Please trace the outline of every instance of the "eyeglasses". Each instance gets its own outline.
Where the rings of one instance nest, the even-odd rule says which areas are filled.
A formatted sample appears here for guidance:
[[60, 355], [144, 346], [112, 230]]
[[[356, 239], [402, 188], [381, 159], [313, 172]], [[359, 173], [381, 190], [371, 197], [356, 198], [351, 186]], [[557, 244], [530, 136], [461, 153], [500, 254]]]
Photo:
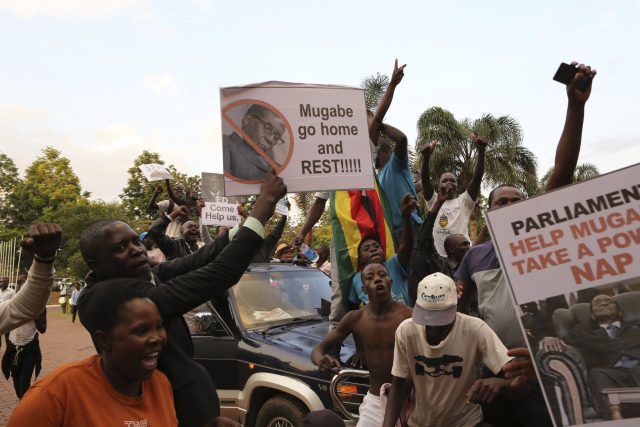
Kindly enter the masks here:
[[285, 143], [280, 132], [276, 131], [274, 125], [271, 123], [263, 120], [256, 116], [252, 117], [259, 122], [262, 126], [264, 130], [268, 135], [272, 135], [270, 142], [274, 145], [281, 145]]

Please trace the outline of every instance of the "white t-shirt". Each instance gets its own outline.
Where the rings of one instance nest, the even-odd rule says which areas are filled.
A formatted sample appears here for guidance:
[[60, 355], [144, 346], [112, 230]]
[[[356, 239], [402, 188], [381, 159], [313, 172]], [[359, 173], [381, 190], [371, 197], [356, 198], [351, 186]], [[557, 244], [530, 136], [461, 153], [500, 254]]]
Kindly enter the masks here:
[[[468, 226], [469, 220], [475, 206], [475, 202], [471, 198], [467, 191], [466, 191], [454, 199], [448, 200], [444, 202], [438, 213], [438, 217], [433, 229], [434, 244], [441, 257], [448, 257], [444, 248], [444, 241], [450, 234], [462, 234], [470, 241], [468, 230]], [[431, 210], [437, 199], [437, 195], [434, 191], [433, 197], [427, 203], [427, 209]]]
[[[181, 228], [182, 224], [176, 219], [168, 224], [165, 234], [169, 237], [173, 238], [177, 238], [182, 237], [182, 232]], [[163, 213], [169, 214], [172, 212], [168, 212], [170, 205], [170, 200], [164, 200], [157, 203], [160, 212]], [[177, 209], [179, 206], [173, 202], [173, 209]]]
[[396, 331], [393, 366], [391, 372], [393, 376], [412, 379], [415, 391], [415, 408], [408, 421], [411, 427], [423, 426], [471, 427], [482, 421], [483, 415], [479, 404], [467, 404], [465, 397], [476, 379], [476, 360], [482, 360], [485, 365], [495, 373], [499, 372], [505, 364], [512, 359], [507, 355], [507, 350], [492, 330], [481, 319], [457, 313], [454, 325], [446, 338], [436, 346], [429, 345], [426, 339], [425, 327], [414, 323], [411, 318], [402, 322]]

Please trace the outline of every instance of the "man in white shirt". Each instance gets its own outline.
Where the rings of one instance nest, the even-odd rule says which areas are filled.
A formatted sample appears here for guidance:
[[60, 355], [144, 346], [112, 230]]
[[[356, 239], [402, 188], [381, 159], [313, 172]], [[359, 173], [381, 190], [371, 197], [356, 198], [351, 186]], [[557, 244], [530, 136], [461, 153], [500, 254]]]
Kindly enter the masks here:
[[[437, 191], [445, 193], [449, 196], [438, 212], [438, 216], [433, 229], [434, 242], [439, 255], [443, 258], [448, 257], [444, 248], [444, 241], [450, 234], [462, 234], [470, 241], [468, 229], [469, 220], [475, 206], [480, 190], [482, 178], [484, 174], [485, 153], [487, 142], [485, 138], [472, 134], [471, 139], [477, 150], [477, 158], [473, 176], [466, 190], [456, 197], [457, 191], [457, 178], [450, 172], [445, 172], [440, 177]], [[435, 204], [437, 197], [434, 187], [431, 181], [429, 165], [431, 156], [437, 145], [437, 141], [423, 146], [421, 150], [423, 157], [421, 176], [423, 186], [422, 191], [427, 204], [428, 211]]]

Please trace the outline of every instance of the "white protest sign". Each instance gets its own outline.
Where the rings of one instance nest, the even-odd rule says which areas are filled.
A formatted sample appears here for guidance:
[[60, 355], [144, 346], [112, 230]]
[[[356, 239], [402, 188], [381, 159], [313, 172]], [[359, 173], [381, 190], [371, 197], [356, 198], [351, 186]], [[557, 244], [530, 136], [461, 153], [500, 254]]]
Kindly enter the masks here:
[[[487, 211], [487, 219], [501, 265], [521, 314], [520, 325], [527, 333], [530, 350], [536, 357], [536, 370], [547, 391], [560, 386], [562, 394], [546, 395], [547, 402], [558, 402], [549, 406], [564, 426], [586, 423], [582, 409], [584, 395], [600, 401], [596, 408], [629, 398], [632, 388], [616, 389], [614, 385], [601, 385], [594, 391], [588, 386], [592, 380], [590, 368], [612, 366], [607, 360], [600, 337], [604, 330], [590, 316], [597, 317], [591, 301], [595, 298], [605, 298], [620, 291], [640, 291], [640, 163], [587, 181], [569, 186], [503, 208]], [[553, 347], [545, 348], [542, 343], [552, 339], [546, 334], [555, 334], [574, 349], [559, 357]], [[640, 424], [639, 418], [603, 422], [607, 414], [600, 413], [591, 426], [635, 426]], [[616, 336], [611, 337], [604, 332], [605, 348], [618, 348], [621, 355], [628, 350]], [[637, 306], [632, 293], [618, 295], [618, 302], [628, 297], [626, 310]], [[626, 313], [620, 320], [625, 329], [626, 318], [637, 319], [640, 314]], [[581, 377], [579, 366], [586, 364], [585, 377]], [[545, 330], [544, 325], [553, 325], [552, 332]], [[629, 388], [635, 383], [629, 373]], [[583, 313], [584, 319], [578, 316], [578, 312]], [[634, 387], [640, 387], [636, 380]]]
[[275, 209], [275, 212], [284, 216], [288, 216], [289, 208], [288, 210], [286, 196], [281, 199], [278, 202]]
[[202, 172], [202, 196], [205, 202], [205, 206], [201, 211], [201, 221], [203, 225], [222, 226], [234, 226], [240, 223], [242, 219], [238, 212], [238, 207], [242, 202], [242, 198], [234, 197], [224, 197], [224, 190], [223, 175], [219, 174]]
[[155, 181], [159, 180], [172, 179], [172, 175], [164, 165], [158, 164], [143, 164], [138, 167], [142, 173], [148, 181]]
[[221, 98], [225, 194], [230, 195], [258, 194], [260, 183], [271, 168], [284, 180], [289, 192], [373, 188], [373, 167], [363, 90], [355, 87], [301, 84], [278, 82], [268, 82], [245, 86], [220, 89]]

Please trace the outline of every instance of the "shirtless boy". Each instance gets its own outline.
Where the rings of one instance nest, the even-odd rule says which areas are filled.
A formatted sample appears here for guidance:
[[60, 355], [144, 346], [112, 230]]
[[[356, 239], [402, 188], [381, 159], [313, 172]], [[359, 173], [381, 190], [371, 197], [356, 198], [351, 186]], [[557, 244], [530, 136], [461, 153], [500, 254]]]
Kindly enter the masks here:
[[330, 350], [339, 346], [349, 334], [354, 334], [361, 344], [370, 374], [370, 385], [369, 390], [360, 407], [359, 427], [380, 426], [384, 418], [384, 408], [380, 407], [380, 391], [383, 384], [392, 382], [391, 370], [393, 359], [395, 332], [400, 323], [411, 317], [412, 312], [409, 307], [391, 298], [391, 288], [392, 282], [386, 269], [383, 264], [375, 262], [366, 266], [362, 272], [363, 280], [363, 289], [369, 299], [369, 303], [364, 307], [358, 310], [351, 311], [345, 315], [338, 325], [313, 351], [311, 355], [312, 362], [322, 370], [336, 373], [340, 370], [341, 362], [329, 354]]

